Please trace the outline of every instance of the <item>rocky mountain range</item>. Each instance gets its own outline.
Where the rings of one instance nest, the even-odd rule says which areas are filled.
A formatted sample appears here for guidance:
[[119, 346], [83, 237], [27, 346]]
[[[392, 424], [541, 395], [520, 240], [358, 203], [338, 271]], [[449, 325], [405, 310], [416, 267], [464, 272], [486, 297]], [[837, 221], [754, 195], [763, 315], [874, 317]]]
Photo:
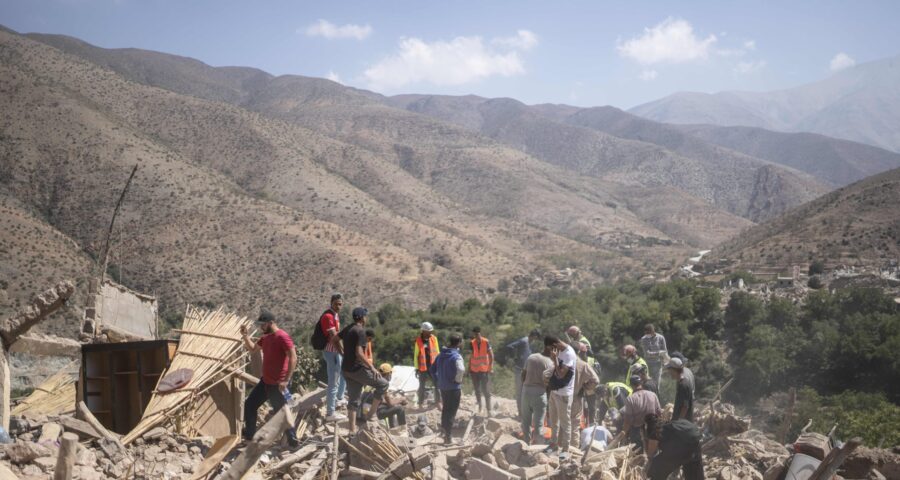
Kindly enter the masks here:
[[558, 105], [527, 106], [515, 100], [411, 95], [387, 97], [322, 79], [288, 75], [276, 77], [254, 68], [209, 66], [193, 59], [135, 49], [102, 49], [70, 37], [19, 33], [0, 30], [0, 105], [7, 114], [0, 120], [0, 237], [0, 273], [11, 280], [0, 286], [0, 316], [61, 276], [85, 279], [95, 266], [115, 202], [133, 164], [140, 166], [115, 228], [111, 261], [122, 284], [160, 297], [164, 312], [177, 312], [188, 302], [202, 301], [245, 309], [268, 308], [299, 321], [316, 316], [329, 292], [341, 290], [355, 302], [375, 306], [394, 301], [421, 308], [438, 299], [488, 298], [497, 291], [518, 296], [547, 286], [553, 271], [572, 266], [575, 286], [616, 278], [668, 274], [689, 251], [717, 244], [855, 179], [900, 166], [900, 155], [876, 148], [814, 135], [677, 126], [650, 121], [613, 108], [582, 109]]
[[837, 72], [823, 80], [788, 89], [768, 92], [752, 92], [730, 91], [713, 94], [681, 92], [629, 109], [630, 113], [656, 121], [681, 124], [706, 124], [722, 126], [750, 126], [782, 131], [809, 132], [850, 140], [900, 152], [900, 55], [882, 60], [865, 63]]

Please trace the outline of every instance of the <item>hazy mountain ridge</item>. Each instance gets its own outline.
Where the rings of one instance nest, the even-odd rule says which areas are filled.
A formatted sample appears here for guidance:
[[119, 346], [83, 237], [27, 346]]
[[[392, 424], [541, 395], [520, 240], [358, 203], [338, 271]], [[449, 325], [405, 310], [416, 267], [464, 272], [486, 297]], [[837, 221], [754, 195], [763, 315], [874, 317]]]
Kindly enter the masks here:
[[629, 109], [630, 113], [661, 122], [685, 124], [710, 124], [722, 126], [746, 126], [788, 131], [807, 131], [868, 144], [900, 152], [900, 55], [890, 58], [861, 64], [838, 72], [823, 80], [788, 89], [768, 92], [723, 92], [712, 94], [681, 92]]
[[[472, 128], [476, 127], [482, 133], [547, 161], [581, 173], [622, 183], [647, 187], [670, 186], [702, 199], [723, 210], [753, 220], [770, 218], [793, 206], [816, 197], [827, 190], [815, 180], [797, 171], [783, 169], [776, 165], [703, 142], [660, 124], [658, 128], [684, 138], [698, 146], [693, 149], [672, 150], [672, 143], [660, 141], [659, 134], [646, 142], [642, 135], [629, 132], [627, 128], [610, 128], [611, 119], [600, 121], [593, 112], [618, 112], [639, 122], [650, 123], [610, 107], [595, 109], [581, 109], [559, 121], [561, 106], [530, 107], [511, 99], [484, 99], [477, 97], [450, 97], [405, 95], [388, 100], [394, 105]], [[775, 197], [772, 203], [755, 205], [751, 204], [752, 192], [760, 188], [755, 184], [761, 178], [758, 169], [770, 166], [769, 175], [783, 177], [784, 190], [771, 192]]]

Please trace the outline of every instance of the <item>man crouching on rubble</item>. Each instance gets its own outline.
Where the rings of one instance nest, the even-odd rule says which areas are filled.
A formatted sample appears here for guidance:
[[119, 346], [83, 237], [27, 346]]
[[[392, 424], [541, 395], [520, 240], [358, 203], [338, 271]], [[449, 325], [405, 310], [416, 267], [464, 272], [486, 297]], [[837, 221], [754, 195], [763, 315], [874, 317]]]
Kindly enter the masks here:
[[650, 459], [647, 469], [647, 479], [652, 480], [665, 480], [681, 466], [684, 480], [704, 480], [704, 472], [702, 460], [701, 441], [702, 435], [698, 427], [693, 423], [684, 419], [675, 420], [668, 423], [661, 423], [658, 415], [650, 414], [645, 417], [645, 432], [647, 440], [647, 454]]
[[[262, 377], [246, 399], [244, 407], [244, 429], [242, 433], [243, 439], [247, 441], [251, 440], [256, 431], [258, 408], [268, 400], [273, 412], [280, 410], [286, 403], [286, 395], [291, 377], [297, 365], [297, 355], [293, 341], [289, 334], [283, 330], [279, 329], [272, 314], [268, 312], [263, 312], [256, 321], [263, 335], [254, 342], [249, 336], [246, 326], [242, 326], [240, 330], [245, 348], [251, 352], [262, 351], [263, 358], [262, 371]], [[288, 429], [287, 433], [290, 446], [296, 446], [297, 440], [293, 429]]]
[[349, 428], [350, 435], [354, 435], [356, 430], [357, 417], [363, 386], [373, 387], [373, 397], [368, 414], [364, 417], [366, 421], [372, 420], [389, 386], [389, 382], [383, 378], [366, 354], [367, 339], [365, 326], [368, 318], [367, 308], [359, 307], [353, 310], [352, 315], [354, 323], [339, 333], [344, 345], [344, 354], [341, 367], [343, 375], [346, 381], [349, 398], [348, 406]]

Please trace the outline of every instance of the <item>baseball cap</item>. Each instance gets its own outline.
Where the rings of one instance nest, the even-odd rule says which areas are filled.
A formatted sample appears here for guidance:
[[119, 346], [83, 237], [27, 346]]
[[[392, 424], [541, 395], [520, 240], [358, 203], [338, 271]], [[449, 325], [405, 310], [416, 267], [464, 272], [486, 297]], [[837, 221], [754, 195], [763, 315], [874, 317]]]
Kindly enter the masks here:
[[383, 374], [387, 374], [392, 373], [392, 366], [388, 363], [384, 363], [379, 366], [379, 371]]
[[682, 360], [679, 358], [671, 358], [667, 364], [666, 363], [665, 368], [670, 369], [683, 369], [684, 364]]
[[432, 332], [434, 329], [433, 325], [429, 322], [423, 322], [421, 325], [421, 330], [427, 332]]
[[273, 314], [267, 311], [262, 311], [255, 323], [258, 324], [264, 324], [270, 322], [274, 322], [275, 318]]
[[352, 312], [352, 319], [357, 320], [367, 316], [368, 315], [368, 311], [366, 308], [362, 307], [356, 307]]

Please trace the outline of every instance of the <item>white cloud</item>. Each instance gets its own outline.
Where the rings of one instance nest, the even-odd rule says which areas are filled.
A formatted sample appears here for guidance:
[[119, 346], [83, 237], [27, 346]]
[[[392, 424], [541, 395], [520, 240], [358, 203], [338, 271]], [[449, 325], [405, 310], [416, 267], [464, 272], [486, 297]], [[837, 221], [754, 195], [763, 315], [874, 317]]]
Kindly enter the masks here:
[[354, 24], [336, 25], [324, 19], [320, 19], [315, 23], [308, 26], [305, 30], [305, 35], [313, 37], [318, 36], [330, 39], [351, 39], [362, 40], [368, 37], [372, 33], [373, 29], [370, 25], [358, 25]]
[[833, 57], [830, 62], [830, 71], [838, 71], [847, 68], [852, 67], [857, 63], [854, 59], [844, 52], [840, 52]]
[[333, 82], [342, 83], [340, 76], [335, 72], [330, 70], [326, 76], [327, 79], [333, 81]]
[[751, 51], [756, 49], [756, 44], [755, 40], [748, 40], [743, 43], [744, 49]]
[[535, 47], [539, 43], [537, 35], [528, 30], [521, 29], [517, 31], [517, 35], [510, 37], [506, 37], [496, 38], [492, 40], [492, 43], [515, 50], [527, 51]]
[[711, 48], [717, 41], [716, 36], [712, 34], [702, 40], [696, 36], [690, 23], [681, 19], [675, 19], [670, 17], [652, 28], [644, 28], [644, 34], [617, 45], [617, 49], [620, 55], [634, 60], [643, 65], [649, 65], [661, 63], [680, 63], [706, 59], [709, 55]]
[[480, 36], [457, 37], [449, 41], [440, 41], [429, 42], [414, 37], [401, 39], [397, 52], [383, 59], [365, 70], [363, 75], [369, 87], [375, 90], [390, 90], [418, 83], [427, 83], [440, 86], [454, 86], [481, 80], [493, 76], [506, 77], [525, 74], [525, 67], [519, 53], [534, 47], [537, 43], [537, 36], [526, 30], [520, 30], [515, 37], [498, 38], [486, 43]]
[[658, 72], [655, 70], [643, 70], [638, 77], [638, 78], [643, 81], [651, 81], [658, 77]]
[[759, 61], [740, 62], [734, 67], [733, 72], [740, 74], [747, 74], [755, 72], [765, 67], [766, 63], [764, 60], [757, 60]]

